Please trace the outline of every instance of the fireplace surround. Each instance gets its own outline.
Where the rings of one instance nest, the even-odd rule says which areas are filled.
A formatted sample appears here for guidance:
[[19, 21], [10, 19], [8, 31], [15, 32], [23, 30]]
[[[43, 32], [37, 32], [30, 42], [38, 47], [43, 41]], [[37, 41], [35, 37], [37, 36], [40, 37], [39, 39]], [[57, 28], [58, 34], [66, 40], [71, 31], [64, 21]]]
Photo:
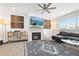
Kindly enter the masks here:
[[[28, 41], [32, 41], [33, 39], [32, 39], [34, 37], [36, 41], [38, 39], [38, 40], [43, 40], [44, 35], [43, 35], [43, 28], [38, 28], [38, 27], [31, 27], [29, 28], [29, 32], [28, 33], [30, 34], [28, 35]], [[36, 33], [36, 34], [35, 34]], [[35, 37], [34, 36], [35, 36]], [[40, 38], [39, 37], [40, 37]], [[38, 38], [39, 38], [39, 39]]]

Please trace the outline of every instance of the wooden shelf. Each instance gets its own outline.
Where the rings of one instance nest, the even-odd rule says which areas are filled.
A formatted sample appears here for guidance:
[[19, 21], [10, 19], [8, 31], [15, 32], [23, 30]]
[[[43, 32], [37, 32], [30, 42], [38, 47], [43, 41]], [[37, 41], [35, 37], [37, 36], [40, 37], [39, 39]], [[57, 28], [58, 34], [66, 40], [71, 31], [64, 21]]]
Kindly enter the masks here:
[[51, 20], [44, 20], [44, 29], [50, 29], [51, 27]]
[[11, 15], [11, 28], [24, 28], [24, 17], [23, 16]]

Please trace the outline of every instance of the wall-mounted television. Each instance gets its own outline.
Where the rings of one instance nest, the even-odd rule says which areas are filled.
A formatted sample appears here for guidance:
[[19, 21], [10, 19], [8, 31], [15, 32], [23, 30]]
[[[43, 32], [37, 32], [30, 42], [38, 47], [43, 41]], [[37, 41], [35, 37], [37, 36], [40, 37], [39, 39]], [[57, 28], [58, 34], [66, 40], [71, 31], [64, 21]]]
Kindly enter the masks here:
[[44, 19], [39, 17], [31, 16], [30, 17], [30, 25], [41, 26], [43, 26]]

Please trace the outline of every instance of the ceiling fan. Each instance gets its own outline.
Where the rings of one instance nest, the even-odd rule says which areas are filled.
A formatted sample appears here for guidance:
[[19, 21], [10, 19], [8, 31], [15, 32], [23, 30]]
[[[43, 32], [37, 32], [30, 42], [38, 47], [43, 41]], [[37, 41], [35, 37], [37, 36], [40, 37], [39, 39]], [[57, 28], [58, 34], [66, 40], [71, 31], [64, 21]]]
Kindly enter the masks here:
[[49, 7], [53, 4], [51, 3], [47, 3], [49, 4], [42, 4], [44, 5], [38, 4], [37, 4], [40, 8], [41, 6], [41, 10], [35, 10], [38, 11], [42, 11], [43, 14], [45, 12], [50, 13], [51, 8], [52, 9], [56, 9], [56, 7]]

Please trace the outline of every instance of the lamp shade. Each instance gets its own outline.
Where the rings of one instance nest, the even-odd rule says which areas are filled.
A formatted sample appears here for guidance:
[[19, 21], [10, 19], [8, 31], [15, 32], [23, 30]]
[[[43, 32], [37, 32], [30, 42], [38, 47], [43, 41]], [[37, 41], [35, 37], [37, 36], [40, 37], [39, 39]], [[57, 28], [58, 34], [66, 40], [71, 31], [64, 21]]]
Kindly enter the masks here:
[[9, 24], [9, 21], [4, 19], [0, 19], [0, 24]]

